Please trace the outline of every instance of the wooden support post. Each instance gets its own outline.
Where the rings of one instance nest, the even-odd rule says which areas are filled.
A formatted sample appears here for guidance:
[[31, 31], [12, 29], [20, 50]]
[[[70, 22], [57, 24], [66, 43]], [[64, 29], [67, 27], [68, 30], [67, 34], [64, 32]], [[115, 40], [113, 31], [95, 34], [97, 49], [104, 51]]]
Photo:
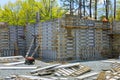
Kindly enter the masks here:
[[34, 37], [31, 42], [30, 46], [27, 52], [25, 57], [28, 57], [29, 54], [31, 49], [34, 42], [34, 38], [35, 39]]

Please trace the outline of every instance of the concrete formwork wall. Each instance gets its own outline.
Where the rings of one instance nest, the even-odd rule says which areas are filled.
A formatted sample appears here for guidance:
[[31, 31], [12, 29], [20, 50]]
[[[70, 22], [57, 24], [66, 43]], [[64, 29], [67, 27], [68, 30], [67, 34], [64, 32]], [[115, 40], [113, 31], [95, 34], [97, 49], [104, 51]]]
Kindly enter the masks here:
[[66, 34], [67, 32], [65, 28], [59, 28], [58, 33], [57, 37], [58, 35], [57, 40], [58, 41], [57, 45], [58, 43], [57, 48], [58, 46], [57, 51], [58, 51], [57, 54], [57, 60], [63, 60], [67, 57], [66, 54], [66, 41], [67, 41], [66, 37], [67, 35]]
[[120, 33], [120, 21], [114, 21], [113, 24], [113, 32], [117, 34]]
[[41, 50], [42, 54], [42, 58], [48, 60], [46, 59], [51, 60], [56, 60], [57, 51], [58, 39], [57, 41], [58, 37], [57, 34], [58, 36], [58, 32], [59, 24], [58, 26], [59, 22], [58, 24], [59, 20], [56, 20], [54, 21], [45, 22], [41, 23], [40, 30], [41, 31], [40, 34], [42, 37], [41, 42], [41, 46], [42, 52]]
[[76, 32], [76, 55], [77, 59], [83, 60], [88, 59], [92, 59], [93, 58], [94, 59], [100, 57], [100, 55], [99, 57], [97, 51], [95, 54], [95, 49], [94, 49], [96, 45], [95, 40], [96, 42], [95, 37], [95, 30], [93, 29], [77, 29]]
[[109, 40], [109, 36], [107, 35], [108, 33], [107, 31], [92, 29], [74, 29], [73, 31], [74, 33], [73, 38], [74, 36], [74, 41], [73, 46], [74, 44], [73, 48], [75, 49], [74, 54], [75, 52], [75, 56], [74, 57], [79, 60], [92, 60], [101, 59], [105, 56], [107, 56], [107, 52], [103, 53], [105, 50], [109, 50], [110, 46], [109, 47], [110, 42]]
[[75, 35], [74, 37], [74, 31], [72, 30], [68, 30], [65, 28], [61, 28], [61, 24], [59, 29], [58, 36], [58, 40], [57, 38], [58, 42], [57, 44], [58, 44], [57, 48], [58, 46], [57, 51], [57, 59], [61, 61], [62, 59], [62, 61], [67, 60], [75, 59], [76, 58], [75, 54], [76, 56], [75, 51], [75, 37], [74, 39]]
[[[31, 24], [27, 25], [27, 27], [17, 26], [10, 26], [2, 28], [1, 27], [0, 34], [0, 48], [1, 56], [10, 56], [17, 55], [21, 55], [25, 56], [26, 53], [30, 45], [34, 35], [38, 35], [38, 25], [29, 25]], [[33, 43], [32, 49], [30, 53], [31, 54], [34, 50], [36, 44], [37, 47], [38, 42], [36, 38], [35, 46]], [[36, 53], [35, 56], [38, 56]]]
[[113, 50], [112, 53], [113, 51], [113, 56], [117, 57], [117, 59], [120, 54], [120, 22], [118, 21], [114, 21], [113, 24], [113, 33], [111, 37], [113, 38], [111, 38], [112, 40], [112, 46]]
[[75, 53], [76, 56], [73, 57], [75, 57], [79, 60], [92, 60], [101, 59], [107, 57], [107, 55], [110, 55], [110, 46], [109, 35], [108, 35], [110, 27], [110, 24], [106, 22], [97, 21], [93, 20], [89, 20], [83, 19], [78, 18], [78, 16], [71, 16], [67, 15], [62, 21], [62, 26], [66, 27], [66, 29], [71, 29], [73, 34], [74, 34], [73, 37], [74, 41], [73, 45], [74, 45], [73, 47], [75, 50], [73, 54]]
[[[107, 56], [109, 52], [110, 47], [109, 34], [108, 36], [109, 31], [102, 28], [109, 28], [109, 25], [105, 23], [101, 22], [98, 22], [90, 20], [77, 20], [77, 22], [74, 20], [73, 22], [69, 20], [72, 18], [69, 18], [68, 20], [64, 18], [64, 19], [57, 20], [53, 21], [47, 22], [42, 23], [41, 29], [42, 35], [42, 54], [44, 59], [61, 60], [68, 60], [72, 59], [83, 60], [94, 60], [101, 59]], [[82, 26], [82, 28], [78, 28], [81, 26]], [[70, 28], [73, 26], [74, 28]], [[76, 25], [77, 27], [76, 29], [75, 27]], [[69, 27], [66, 27], [67, 26]]]
[[2, 27], [0, 30], [0, 54], [1, 56], [5, 54], [1, 53], [4, 51], [3, 49], [7, 49], [6, 50], [9, 49], [9, 29], [6, 27]]
[[112, 45], [113, 49], [113, 55], [118, 58], [118, 57], [120, 54], [120, 34], [115, 34], [117, 35], [113, 35], [113, 41]]
[[8, 56], [19, 55], [23, 55], [24, 53], [24, 43], [25, 41], [20, 37], [24, 35], [24, 31], [23, 27], [9, 26], [10, 27], [1, 28], [0, 35], [0, 46], [1, 56]]
[[[35, 25], [29, 25], [31, 24], [27, 25], [26, 30], [25, 37], [26, 35], [26, 50], [28, 50], [30, 46], [35, 34], [37, 34], [36, 30], [35, 27], [36, 29]], [[35, 44], [31, 45], [34, 46], [34, 45]], [[33, 47], [32, 48], [33, 50]]]
[[[11, 26], [9, 27], [10, 37], [10, 47], [11, 49], [15, 49], [15, 55], [24, 55], [25, 51], [25, 45], [24, 47], [25, 41], [24, 37], [23, 39], [25, 33], [24, 32], [24, 27], [20, 26]], [[17, 52], [17, 50], [18, 50], [18, 51]]]
[[[25, 45], [26, 43], [25, 47], [26, 45], [26, 52], [27, 52], [30, 46], [33, 39], [33, 38], [37, 37], [36, 38], [34, 42], [33, 44], [32, 42], [32, 45], [29, 56], [31, 56], [31, 55], [38, 44], [38, 41], [37, 36], [39, 33], [39, 25], [37, 24], [33, 24], [35, 25], [28, 24], [25, 30], [26, 41]], [[39, 55], [36, 51], [36, 55], [35, 53], [34, 57], [38, 57]]]
[[[83, 60], [93, 60], [100, 59], [107, 55], [108, 55], [110, 46], [108, 45], [110, 44], [108, 35], [109, 31], [104, 28], [109, 28], [109, 25], [106, 25], [106, 23], [94, 21], [92, 20], [85, 20], [74, 17], [74, 18], [65, 19], [67, 18], [59, 19], [58, 19], [41, 23], [37, 25], [27, 25], [27, 27], [26, 28], [22, 27], [10, 27], [10, 28], [6, 30], [7, 35], [9, 35], [7, 38], [7, 42], [8, 44], [6, 48], [9, 46], [10, 49], [14, 49], [12, 54], [13, 56], [15, 52], [14, 51], [16, 47], [15, 44], [18, 40], [18, 50], [23, 49], [23, 51], [21, 53], [19, 50], [19, 54], [25, 55], [28, 49], [29, 48], [34, 35], [38, 35], [39, 36], [40, 44], [40, 49], [36, 55], [41, 57], [42, 59], [47, 60], [68, 60], [72, 59]], [[39, 42], [36, 40], [35, 44], [33, 44], [32, 49], [30, 53], [32, 53], [35, 47], [35, 46], [39, 45]], [[20, 37], [24, 36], [25, 34], [25, 39], [23, 39]], [[5, 53], [4, 51], [3, 53]], [[7, 53], [9, 53], [8, 51]], [[17, 34], [19, 35], [16, 35]]]

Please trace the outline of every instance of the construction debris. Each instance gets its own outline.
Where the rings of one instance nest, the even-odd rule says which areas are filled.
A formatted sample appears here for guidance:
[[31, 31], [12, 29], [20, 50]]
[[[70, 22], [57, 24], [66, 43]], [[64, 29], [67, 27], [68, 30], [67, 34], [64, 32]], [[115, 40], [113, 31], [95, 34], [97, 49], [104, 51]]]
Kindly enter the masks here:
[[34, 76], [21, 75], [12, 75], [12, 76], [7, 78], [7, 79], [18, 80], [52, 80], [54, 79], [45, 78]]
[[98, 80], [120, 80], [120, 63], [115, 62], [114, 64], [112, 61], [111, 70], [103, 71], [100, 73], [97, 79]]
[[105, 72], [103, 70], [98, 76], [97, 80], [105, 80]]
[[[23, 64], [25, 59], [21, 56], [12, 56], [8, 57], [0, 57], [0, 59], [1, 61], [6, 59], [9, 62], [5, 63], [0, 63], [0, 72], [3, 73], [0, 77], [9, 80], [70, 80], [72, 77], [72, 80], [119, 80], [120, 78], [120, 65], [119, 60], [111, 60], [93, 61], [84, 62], [64, 63], [65, 64], [60, 63], [54, 64], [56, 63], [47, 63], [37, 60], [36, 59], [36, 63], [33, 65], [27, 65]], [[15, 61], [13, 60], [17, 60], [17, 62]]]
[[120, 63], [116, 63], [118, 62], [112, 64], [112, 69], [115, 71], [113, 72], [117, 72], [120, 73]]
[[120, 72], [116, 72], [108, 71], [102, 71], [99, 75], [97, 79], [98, 80], [120, 80]]
[[4, 70], [3, 69], [7, 70], [11, 69], [9, 70], [14, 70], [12, 69], [16, 70], [21, 69], [19, 70], [26, 69], [31, 69], [29, 70], [34, 69], [38, 68], [36, 67], [17, 67], [13, 66], [15, 67], [11, 66], [12, 67], [9, 66], [7, 67], [0, 67], [0, 70]]
[[31, 71], [32, 74], [35, 74], [36, 73], [41, 76], [50, 74], [54, 74], [56, 76], [78, 76], [90, 71], [91, 69], [90, 68], [86, 66], [80, 65], [80, 63], [68, 63], [70, 64], [59, 65], [61, 64], [56, 64], [54, 65], [41, 68]]
[[43, 71], [44, 70], [52, 69], [53, 68], [61, 64], [55, 64], [53, 65], [48, 66], [41, 68], [37, 68], [39, 69], [33, 70], [31, 72], [32, 74]]
[[7, 63], [3, 64], [9, 66], [15, 65], [19, 65], [24, 63], [26, 61], [21, 61], [19, 62], [17, 62]]
[[92, 73], [87, 74], [77, 77], [77, 79], [84, 80], [82, 79], [88, 78], [92, 76], [96, 76], [100, 73], [96, 72], [92, 72]]
[[0, 57], [0, 63], [7, 63], [14, 62], [18, 62], [24, 59], [24, 57], [22, 56], [10, 56], [8, 57]]

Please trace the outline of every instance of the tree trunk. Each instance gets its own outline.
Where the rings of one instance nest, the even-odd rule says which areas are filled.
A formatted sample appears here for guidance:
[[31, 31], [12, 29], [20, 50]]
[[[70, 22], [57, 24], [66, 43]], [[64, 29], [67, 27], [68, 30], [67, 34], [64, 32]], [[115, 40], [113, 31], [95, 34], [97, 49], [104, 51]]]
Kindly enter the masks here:
[[78, 15], [79, 15], [81, 19], [82, 17], [82, 0], [79, 0], [79, 11]]
[[116, 19], [116, 0], [114, 0], [114, 19]]
[[71, 0], [70, 1], [70, 15], [74, 15], [73, 14], [74, 2]]
[[83, 13], [85, 17], [85, 0], [83, 0], [83, 11], [84, 9]]
[[109, 12], [108, 8], [109, 10], [109, 2], [108, 1], [110, 0], [106, 0], [106, 19], [108, 19]]
[[90, 17], [92, 17], [92, 9], [91, 11], [92, 4], [92, 0], [90, 0], [90, 3], [89, 8], [90, 6], [89, 13]]
[[97, 0], [95, 0], [95, 19], [97, 19]]

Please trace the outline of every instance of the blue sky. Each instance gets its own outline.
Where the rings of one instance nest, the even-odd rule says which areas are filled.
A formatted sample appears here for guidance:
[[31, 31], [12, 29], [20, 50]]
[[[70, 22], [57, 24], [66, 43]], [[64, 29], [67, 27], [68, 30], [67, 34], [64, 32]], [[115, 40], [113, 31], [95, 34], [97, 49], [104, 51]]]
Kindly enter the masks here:
[[0, 5], [2, 6], [6, 4], [10, 1], [11, 2], [15, 2], [17, 0], [0, 0]]

